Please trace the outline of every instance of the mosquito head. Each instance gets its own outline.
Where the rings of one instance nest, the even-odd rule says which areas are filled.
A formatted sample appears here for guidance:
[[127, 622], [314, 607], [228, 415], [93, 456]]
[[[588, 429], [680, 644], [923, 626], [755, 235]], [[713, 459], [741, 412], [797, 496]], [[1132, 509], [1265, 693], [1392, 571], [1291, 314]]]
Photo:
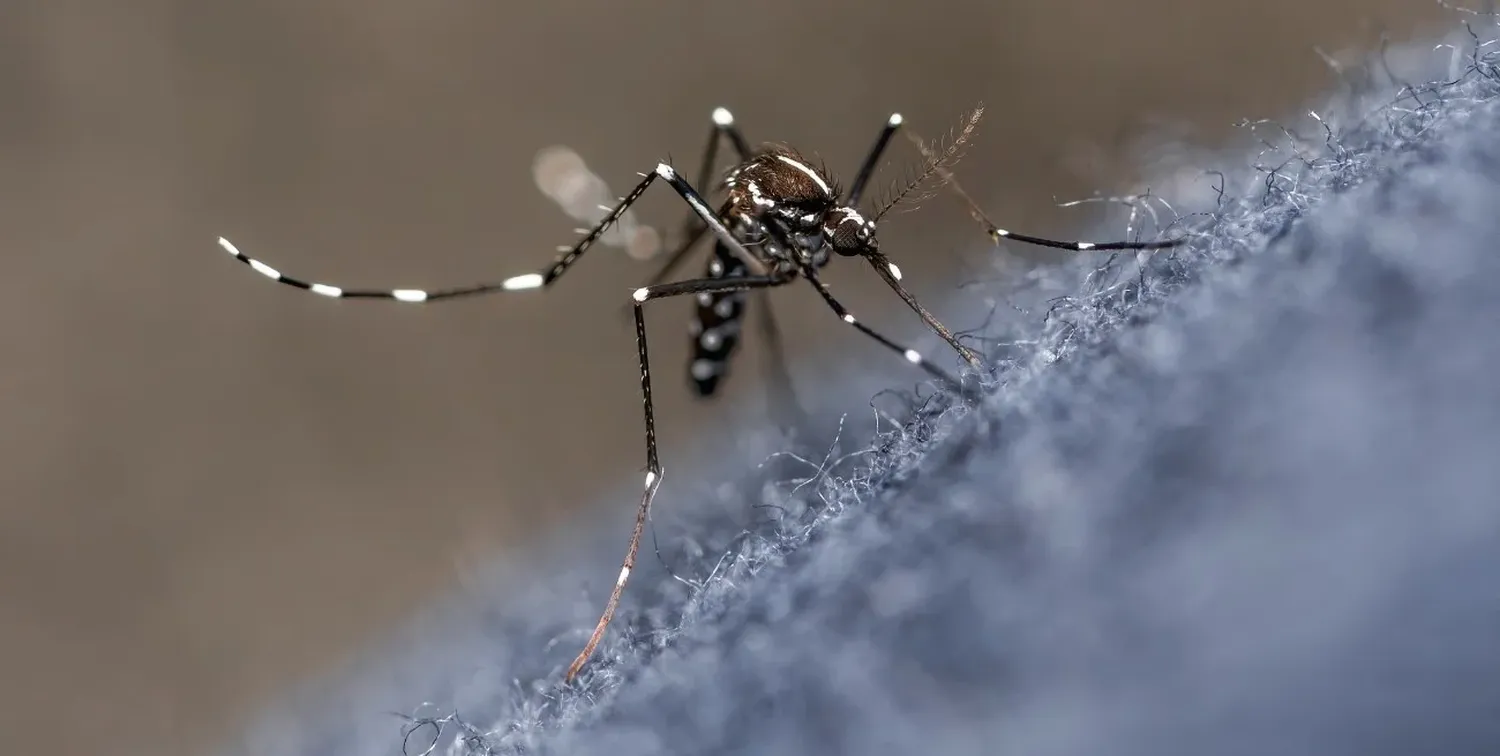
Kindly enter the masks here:
[[824, 237], [836, 253], [843, 256], [857, 256], [878, 250], [878, 241], [875, 235], [875, 222], [864, 218], [854, 207], [835, 207], [825, 215], [823, 229]]

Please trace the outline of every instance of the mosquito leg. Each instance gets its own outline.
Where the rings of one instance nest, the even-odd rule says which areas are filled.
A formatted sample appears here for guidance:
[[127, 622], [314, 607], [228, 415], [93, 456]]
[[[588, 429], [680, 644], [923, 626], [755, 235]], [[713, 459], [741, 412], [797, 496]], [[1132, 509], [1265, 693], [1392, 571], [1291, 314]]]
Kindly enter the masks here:
[[715, 211], [711, 209], [701, 195], [669, 165], [662, 163], [657, 166], [656, 173], [669, 183], [689, 205], [708, 228], [731, 252], [744, 263], [748, 271], [754, 276], [765, 276], [769, 272], [764, 262], [741, 243], [724, 224]]
[[662, 468], [659, 462], [652, 397], [647, 337], [643, 305], [650, 300], [679, 296], [753, 290], [783, 285], [795, 279], [787, 275], [761, 275], [727, 279], [697, 279], [643, 287], [632, 294], [645, 425], [646, 467], [644, 491], [638, 507], [635, 522], [619, 575], [594, 630], [585, 646], [569, 667], [565, 679], [570, 682], [583, 667], [596, 649], [614, 616], [629, 576], [635, 565], [641, 539], [652, 501], [662, 481]]
[[877, 166], [879, 159], [884, 152], [892, 136], [902, 126], [903, 118], [899, 112], [891, 115], [879, 135], [876, 142], [868, 153], [852, 185], [848, 196], [844, 204], [850, 207], [857, 207], [860, 200]]
[[340, 286], [314, 282], [287, 275], [266, 263], [243, 254], [235, 245], [221, 236], [218, 241], [223, 250], [271, 280], [330, 298], [391, 300], [406, 303], [422, 303], [502, 292], [546, 288], [556, 282], [644, 193], [659, 178], [666, 180], [715, 235], [738, 257], [745, 261], [748, 269], [757, 274], [765, 273], [764, 265], [736, 239], [707, 205], [701, 196], [667, 164], [661, 162], [653, 172], [642, 175], [642, 180], [597, 224], [572, 246], [564, 248], [554, 262], [541, 271], [514, 276], [498, 282], [488, 282], [442, 289], [391, 288], [350, 289]]
[[752, 151], [749, 144], [736, 124], [734, 116], [727, 108], [717, 107], [712, 114], [714, 125], [698, 176], [698, 187], [709, 187], [720, 138], [726, 138], [730, 140], [740, 161], [748, 160]]
[[962, 391], [962, 385], [958, 380], [939, 368], [933, 365], [916, 350], [900, 345], [858, 321], [833, 295], [831, 291], [810, 267], [804, 267], [803, 276], [811, 283], [834, 312], [847, 324], [894, 352], [900, 355], [909, 362], [922, 368], [953, 390]]
[[219, 239], [220, 246], [234, 257], [274, 281], [332, 298], [352, 299], [356, 298], [391, 300], [407, 303], [421, 303], [508, 291], [520, 291], [547, 287], [560, 278], [628, 209], [661, 174], [654, 172], [645, 175], [635, 188], [614, 207], [611, 212], [571, 247], [565, 247], [551, 265], [539, 272], [518, 275], [493, 283], [482, 283], [443, 289], [388, 288], [384, 289], [348, 289], [340, 286], [311, 282], [287, 275], [259, 260], [246, 256], [224, 237]]
[[941, 337], [967, 362], [976, 369], [982, 367], [982, 361], [977, 353], [960, 343], [950, 330], [929, 311], [900, 283], [901, 275], [900, 269], [881, 253], [871, 250], [862, 255], [892, 290], [936, 333]]

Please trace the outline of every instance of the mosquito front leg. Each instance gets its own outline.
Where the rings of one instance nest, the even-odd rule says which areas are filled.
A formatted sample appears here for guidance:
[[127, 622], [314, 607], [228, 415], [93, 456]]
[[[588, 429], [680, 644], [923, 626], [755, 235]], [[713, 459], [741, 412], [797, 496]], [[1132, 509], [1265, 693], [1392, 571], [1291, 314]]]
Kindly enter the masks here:
[[946, 372], [932, 364], [917, 351], [899, 344], [863, 324], [841, 303], [834, 297], [831, 291], [810, 268], [804, 267], [803, 275], [817, 290], [824, 300], [842, 321], [894, 352], [901, 355], [905, 360], [920, 367], [955, 391], [962, 391], [962, 384]]
[[560, 249], [561, 254], [542, 271], [514, 276], [498, 282], [474, 284], [442, 289], [390, 288], [352, 289], [334, 285], [314, 282], [287, 275], [267, 264], [244, 254], [231, 242], [221, 236], [219, 244], [226, 252], [271, 280], [320, 295], [338, 299], [377, 299], [416, 304], [502, 292], [527, 290], [548, 287], [561, 277], [644, 193], [660, 175], [655, 172], [645, 175], [635, 188], [612, 209], [609, 214], [574, 244]]

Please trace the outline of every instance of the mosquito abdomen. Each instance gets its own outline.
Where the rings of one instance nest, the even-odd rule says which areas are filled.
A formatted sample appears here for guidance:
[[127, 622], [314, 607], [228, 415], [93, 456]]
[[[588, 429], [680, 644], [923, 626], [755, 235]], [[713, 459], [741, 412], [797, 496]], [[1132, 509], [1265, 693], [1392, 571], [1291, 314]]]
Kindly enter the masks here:
[[[745, 306], [745, 292], [699, 293], [690, 329], [693, 339], [689, 376], [696, 394], [701, 397], [708, 397], [714, 394], [721, 380], [726, 376], [729, 361], [739, 344], [741, 327]], [[744, 263], [721, 243], [715, 243], [714, 253], [709, 259], [706, 276], [714, 278], [744, 276], [747, 271]]]

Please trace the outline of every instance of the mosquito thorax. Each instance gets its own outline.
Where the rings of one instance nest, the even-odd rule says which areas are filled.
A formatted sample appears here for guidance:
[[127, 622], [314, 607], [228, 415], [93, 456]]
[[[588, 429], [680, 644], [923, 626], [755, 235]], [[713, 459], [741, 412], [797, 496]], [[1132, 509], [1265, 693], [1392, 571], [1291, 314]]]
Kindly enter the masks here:
[[731, 214], [740, 218], [775, 222], [779, 229], [792, 239], [805, 236], [822, 237], [822, 227], [828, 214], [837, 204], [838, 189], [824, 170], [790, 148], [783, 145], [770, 144], [726, 175], [725, 184], [729, 191]]

